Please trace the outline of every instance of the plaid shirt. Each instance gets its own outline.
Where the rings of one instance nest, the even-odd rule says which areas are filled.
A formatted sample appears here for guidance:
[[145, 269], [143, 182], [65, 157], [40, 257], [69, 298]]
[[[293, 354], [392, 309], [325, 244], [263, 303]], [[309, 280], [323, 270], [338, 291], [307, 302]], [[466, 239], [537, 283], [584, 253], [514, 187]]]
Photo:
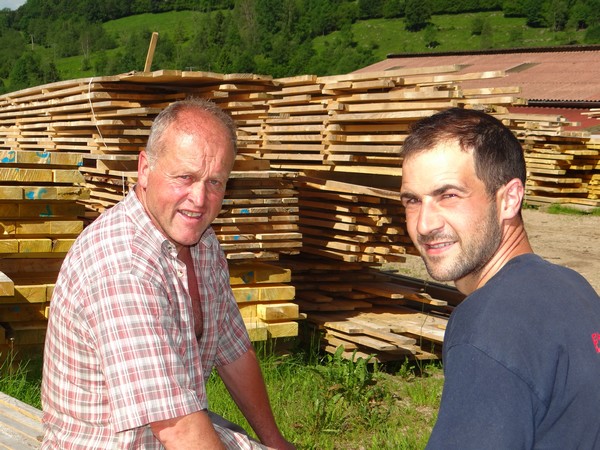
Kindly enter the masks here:
[[[133, 190], [122, 202], [105, 213], [83, 232], [65, 259], [53, 293], [45, 345], [42, 393], [45, 433], [42, 449], [158, 449], [163, 448], [150, 429], [150, 423], [189, 414], [207, 408], [205, 385], [213, 366], [228, 364], [241, 356], [251, 347], [248, 335], [230, 288], [226, 261], [213, 230], [209, 228], [192, 252], [203, 308], [203, 334], [200, 340], [195, 337], [191, 299], [187, 291], [187, 274], [185, 265], [177, 258], [175, 247], [155, 228]], [[247, 437], [216, 426], [217, 431], [228, 448], [253, 448]]]

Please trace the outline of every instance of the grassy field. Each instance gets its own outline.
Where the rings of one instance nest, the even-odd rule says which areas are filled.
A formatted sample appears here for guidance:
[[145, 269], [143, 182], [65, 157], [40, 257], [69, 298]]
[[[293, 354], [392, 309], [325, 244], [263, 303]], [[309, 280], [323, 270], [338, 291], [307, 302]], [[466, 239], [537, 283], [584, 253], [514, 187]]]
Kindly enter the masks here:
[[[530, 28], [525, 25], [525, 18], [504, 18], [501, 12], [483, 12], [454, 15], [437, 15], [432, 18], [433, 27], [417, 32], [407, 32], [403, 19], [376, 19], [357, 22], [351, 26], [354, 38], [358, 45], [371, 47], [377, 60], [385, 59], [389, 53], [418, 53], [489, 49], [494, 48], [552, 46], [583, 41], [584, 31], [572, 32], [555, 32], [545, 28]], [[197, 22], [203, 13], [195, 11], [173, 11], [169, 13], [136, 15], [108, 22], [103, 25], [107, 32], [120, 43], [125, 32], [148, 31], [156, 31], [163, 36], [167, 34], [181, 42], [185, 42], [192, 34]], [[63, 79], [70, 79], [93, 76], [93, 70], [81, 71], [83, 56], [57, 59], [56, 64]], [[322, 51], [327, 43], [337, 38], [339, 31], [315, 38], [312, 44], [317, 52]], [[475, 22], [484, 23], [488, 31], [476, 36], [472, 33]], [[431, 42], [436, 42], [438, 46], [432, 47], [426, 46]], [[118, 49], [106, 51], [109, 55]], [[173, 67], [165, 67], [165, 69], [182, 69]]]
[[[467, 13], [456, 15], [437, 15], [432, 17], [433, 29], [412, 32], [406, 31], [403, 19], [376, 19], [356, 22], [352, 27], [353, 34], [358, 45], [371, 46], [378, 60], [385, 59], [388, 54], [401, 53], [417, 53], [459, 51], [469, 51], [493, 48], [529, 47], [563, 45], [574, 40], [582, 42], [584, 31], [574, 32], [553, 32], [549, 29], [526, 27], [526, 18], [505, 18], [501, 12], [482, 12], [480, 13]], [[314, 45], [317, 51], [323, 48], [326, 42], [335, 38], [337, 32], [315, 39]], [[476, 21], [486, 23], [489, 31], [480, 35], [471, 34]], [[439, 44], [434, 47], [428, 47], [427, 43], [433, 40]]]
[[[276, 418], [284, 435], [301, 449], [339, 450], [380, 449], [414, 450], [424, 448], [436, 418], [443, 382], [442, 371], [439, 364], [398, 362], [392, 365], [378, 366], [362, 359], [347, 361], [336, 355], [323, 355], [312, 349], [295, 349], [277, 357], [271, 347], [258, 343], [257, 349]], [[9, 370], [6, 365], [0, 369], [0, 391], [40, 408], [39, 390], [41, 374], [41, 363], [35, 360], [15, 371]], [[213, 373], [208, 384], [209, 400], [212, 410], [249, 429], [247, 423], [231, 399], [220, 379]]]

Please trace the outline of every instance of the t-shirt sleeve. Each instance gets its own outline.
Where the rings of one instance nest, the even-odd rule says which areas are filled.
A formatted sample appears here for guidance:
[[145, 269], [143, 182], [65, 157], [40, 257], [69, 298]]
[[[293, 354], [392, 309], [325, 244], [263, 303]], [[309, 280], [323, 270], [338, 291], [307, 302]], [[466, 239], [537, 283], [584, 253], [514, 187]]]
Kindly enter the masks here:
[[533, 410], [536, 406], [537, 400], [525, 382], [510, 370], [474, 346], [467, 344], [459, 344], [449, 349], [446, 355], [444, 370], [445, 380], [438, 418], [427, 446], [427, 450], [442, 449], [478, 450], [527, 449], [533, 445], [532, 424]]
[[176, 323], [178, 315], [172, 312], [173, 306], [162, 289], [141, 278], [128, 274], [120, 274], [100, 279], [92, 288], [91, 297], [98, 300], [89, 312], [88, 322], [91, 326], [90, 335], [94, 338], [103, 369], [107, 395], [106, 402], [110, 403], [115, 431], [121, 431], [145, 425], [152, 422], [189, 414], [206, 407], [206, 399], [200, 399], [184, 366], [181, 342], [183, 338], [180, 326]]

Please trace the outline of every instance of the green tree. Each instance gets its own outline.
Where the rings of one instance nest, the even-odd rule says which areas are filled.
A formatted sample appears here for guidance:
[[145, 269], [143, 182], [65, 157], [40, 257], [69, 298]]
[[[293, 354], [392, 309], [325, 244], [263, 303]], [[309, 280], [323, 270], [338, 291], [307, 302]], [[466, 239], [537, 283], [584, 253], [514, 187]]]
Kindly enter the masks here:
[[108, 59], [106, 52], [103, 50], [97, 53], [94, 59], [93, 64], [93, 68], [96, 76], [107, 75]]
[[584, 38], [584, 42], [587, 44], [599, 44], [600, 42], [600, 25], [595, 25], [590, 27], [586, 30], [586, 32]]
[[0, 34], [0, 49], [2, 49], [2, 58], [0, 58], [0, 78], [7, 78], [16, 62], [19, 58], [27, 49], [27, 41], [25, 41], [23, 34], [13, 29], [5, 29]]
[[546, 14], [546, 21], [549, 25], [554, 31], [561, 31], [565, 29], [567, 25], [569, 17], [569, 7], [568, 0], [551, 0], [548, 4], [548, 8]]
[[9, 83], [11, 91], [19, 90], [44, 83], [44, 73], [42, 69], [39, 56], [30, 51], [27, 51], [17, 60], [9, 75]]
[[524, 6], [524, 2], [520, 0], [504, 0], [502, 7], [503, 12], [505, 17], [526, 17], [526, 12]]
[[404, 16], [405, 5], [404, 4], [404, 0], [386, 0], [383, 6], [382, 13], [384, 18], [389, 19], [396, 18]]
[[378, 18], [383, 17], [383, 7], [385, 2], [382, 0], [358, 0], [358, 11], [360, 19], [367, 19]]
[[473, 18], [471, 22], [471, 35], [475, 35], [477, 36], [481, 35], [485, 22], [486, 21], [482, 16], [478, 15]]
[[437, 48], [440, 44], [437, 39], [438, 31], [436, 27], [432, 24], [430, 24], [425, 27], [423, 34], [423, 38], [426, 48]]
[[527, 25], [531, 27], [539, 27], [539, 28], [547, 26], [546, 16], [545, 3], [538, 0], [523, 0], [523, 6], [527, 21]]
[[410, 31], [418, 31], [424, 29], [428, 24], [432, 16], [431, 7], [429, 0], [406, 0], [405, 7], [405, 13], [406, 29]]
[[358, 67], [363, 67], [376, 61], [370, 48], [359, 46], [355, 40], [350, 25], [342, 29], [331, 42], [326, 43], [325, 48], [323, 52], [313, 57], [309, 71], [303, 71], [303, 73], [313, 73], [319, 75], [330, 75], [347, 73], [354, 70]]
[[480, 38], [480, 47], [483, 49], [489, 49], [493, 48], [494, 44], [493, 39], [493, 29], [492, 25], [489, 21], [485, 21], [482, 28]]

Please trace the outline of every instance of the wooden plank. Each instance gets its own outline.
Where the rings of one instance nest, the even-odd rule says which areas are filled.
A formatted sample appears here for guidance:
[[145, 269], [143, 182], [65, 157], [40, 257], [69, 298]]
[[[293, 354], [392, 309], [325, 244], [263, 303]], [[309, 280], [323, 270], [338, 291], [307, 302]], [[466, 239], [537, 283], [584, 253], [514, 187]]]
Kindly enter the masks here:
[[286, 301], [293, 300], [295, 296], [295, 289], [293, 286], [281, 285], [261, 285], [251, 286], [253, 285], [237, 286], [233, 285], [232, 288], [235, 299], [238, 303], [251, 302], [276, 301]]
[[13, 280], [4, 273], [0, 271], [0, 297], [13, 296], [14, 296], [14, 284]]
[[267, 340], [268, 336], [268, 325], [258, 320], [252, 319], [244, 318], [244, 322], [249, 335], [251, 341], [263, 341]]
[[270, 264], [257, 262], [245, 262], [243, 263], [231, 263], [229, 266], [230, 280], [230, 284], [235, 285], [244, 285], [258, 283], [285, 283], [291, 281], [291, 270]]
[[41, 443], [41, 439], [43, 435], [42, 418], [42, 412], [20, 401], [0, 392], [0, 446], [8, 449], [21, 450], [38, 449]]
[[286, 322], [268, 323], [267, 326], [267, 330], [269, 338], [294, 337], [298, 335], [298, 331], [299, 327], [298, 322], [294, 321], [284, 321]]
[[327, 339], [331, 336], [345, 339], [365, 347], [373, 349], [379, 352], [390, 352], [413, 353], [395, 345], [372, 337], [367, 335], [358, 335], [360, 334], [349, 335], [329, 329], [324, 337]]
[[285, 303], [280, 303], [258, 304], [257, 307], [257, 317], [264, 321], [272, 321], [298, 319], [299, 317], [299, 306], [294, 303], [287, 302]]

